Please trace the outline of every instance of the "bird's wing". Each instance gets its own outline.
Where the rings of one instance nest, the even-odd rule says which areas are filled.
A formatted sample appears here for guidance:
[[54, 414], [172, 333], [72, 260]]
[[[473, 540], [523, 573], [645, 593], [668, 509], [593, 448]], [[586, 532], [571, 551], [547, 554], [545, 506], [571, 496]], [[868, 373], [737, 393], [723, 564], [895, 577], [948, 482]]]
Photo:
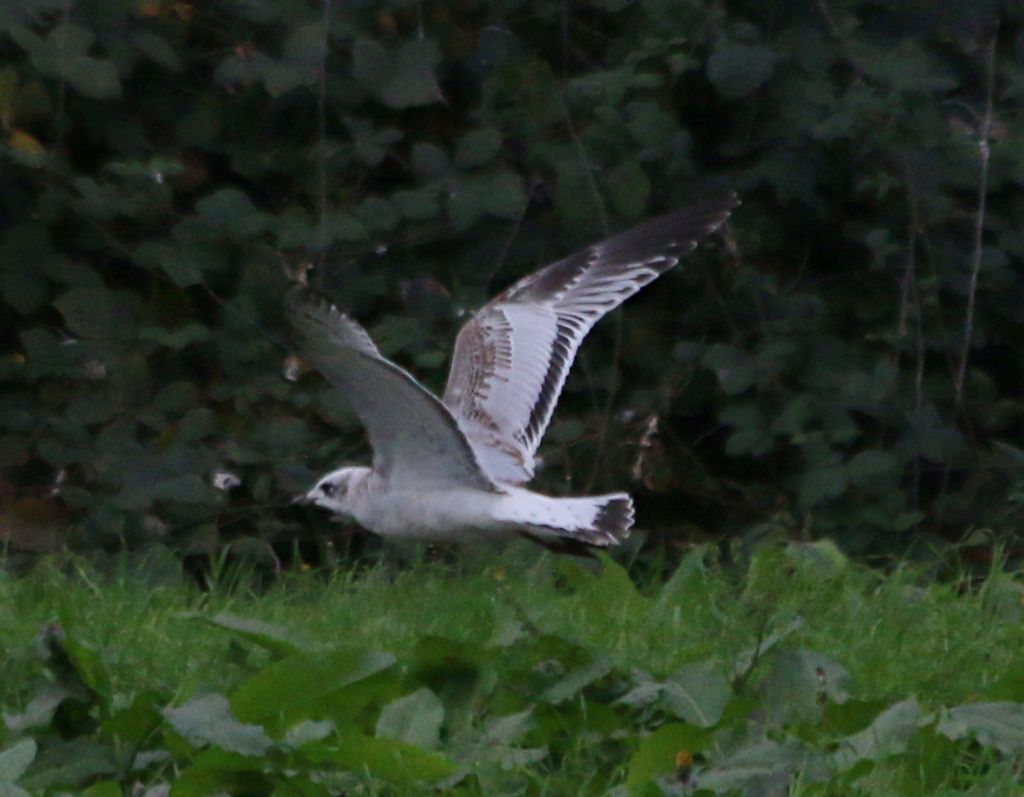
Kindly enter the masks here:
[[292, 323], [300, 334], [300, 350], [303, 356], [341, 392], [366, 429], [373, 451], [373, 471], [395, 485], [468, 486], [491, 491], [497, 489], [478, 461], [474, 451], [449, 410], [407, 372], [382, 356], [366, 331], [323, 298], [297, 285], [288, 295], [288, 306]]
[[443, 401], [460, 422], [486, 471], [499, 483], [521, 484], [532, 478], [535, 452], [549, 422], [580, 342], [598, 320], [691, 252], [700, 240], [720, 227], [739, 203], [735, 194], [667, 214], [584, 249], [523, 278], [476, 313], [459, 333]]

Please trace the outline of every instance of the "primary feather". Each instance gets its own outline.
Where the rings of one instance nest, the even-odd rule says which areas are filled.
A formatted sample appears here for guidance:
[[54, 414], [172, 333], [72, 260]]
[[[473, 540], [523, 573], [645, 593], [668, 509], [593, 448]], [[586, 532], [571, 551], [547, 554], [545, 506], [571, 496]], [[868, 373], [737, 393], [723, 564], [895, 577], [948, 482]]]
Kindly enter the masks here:
[[602, 317], [673, 266], [705, 237], [723, 224], [739, 201], [732, 193], [705, 204], [670, 213], [591, 246], [522, 279], [482, 308], [459, 332], [443, 401], [458, 419], [485, 468], [496, 480], [520, 485], [532, 478], [536, 451], [547, 428], [579, 346], [590, 329]]

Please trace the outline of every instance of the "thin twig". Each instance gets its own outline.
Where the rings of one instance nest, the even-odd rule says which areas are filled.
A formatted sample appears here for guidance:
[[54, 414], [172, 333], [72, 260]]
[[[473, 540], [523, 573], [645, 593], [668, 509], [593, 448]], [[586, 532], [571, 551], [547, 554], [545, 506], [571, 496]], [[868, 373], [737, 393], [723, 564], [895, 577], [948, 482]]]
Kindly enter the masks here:
[[488, 287], [500, 270], [507, 258], [508, 254], [515, 239], [518, 235], [525, 218], [529, 205], [527, 205], [522, 214], [517, 218], [513, 227], [510, 233], [507, 237], [495, 262], [488, 273], [486, 278], [483, 284]]
[[974, 244], [965, 320], [963, 345], [955, 385], [955, 399], [957, 406], [962, 406], [965, 381], [973, 335], [977, 288], [982, 262], [982, 248], [989, 172], [990, 148], [990, 138], [993, 114], [993, 91], [996, 47], [998, 30], [998, 26], [992, 34], [987, 53], [986, 72], [986, 103], [979, 133], [978, 144], [980, 160], [980, 173], [977, 209], [974, 232]]
[[[606, 468], [606, 480], [608, 475], [606, 454], [608, 434], [610, 427], [619, 380], [615, 379], [609, 388], [607, 400], [601, 414], [601, 421], [598, 433], [598, 448], [593, 468], [587, 482], [586, 491], [592, 490], [602, 465]], [[614, 337], [613, 350], [611, 360], [613, 369], [617, 374], [620, 365], [623, 337], [623, 331], [622, 310], [613, 313], [614, 327]]]
[[[598, 186], [594, 177], [586, 151], [576, 131], [563, 95], [560, 98], [560, 105], [568, 132], [577, 151], [586, 181], [605, 237], [611, 235], [606, 208]], [[592, 483], [595, 479], [602, 463], [606, 445], [606, 439], [614, 406], [616, 391], [613, 387], [610, 391], [601, 416], [598, 441], [598, 451], [593, 470], [588, 481]], [[615, 328], [615, 341], [611, 366], [613, 370], [618, 370], [620, 363], [622, 329], [621, 310], [613, 313]]]
[[325, 270], [327, 243], [326, 217], [327, 213], [326, 139], [327, 59], [328, 55], [331, 0], [323, 0], [323, 23], [322, 56], [320, 67], [318, 94], [318, 174], [319, 248], [319, 259], [317, 273], [317, 284], [320, 291], [324, 290], [326, 281]]
[[592, 197], [604, 237], [608, 237], [610, 233], [607, 211], [604, 202], [593, 174], [587, 154], [573, 123], [563, 94], [560, 98], [560, 105], [568, 132], [579, 157], [587, 184]]
[[816, 4], [830, 31], [834, 37], [841, 38], [840, 30], [834, 18], [824, 0], [817, 0]]
[[[894, 367], [899, 372], [903, 341], [909, 333], [909, 324], [913, 319], [915, 338], [914, 394], [914, 408], [919, 411], [923, 404], [924, 342], [922, 308], [917, 277], [916, 249], [919, 226], [919, 217], [913, 178], [907, 165], [906, 174], [910, 217], [907, 226], [905, 270], [901, 284], [900, 310], [897, 329], [897, 343], [895, 348]], [[919, 456], [912, 461], [912, 506], [916, 511], [920, 503], [921, 463]]]
[[59, 78], [57, 110], [55, 116], [55, 138], [56, 144], [55, 149], [60, 150], [63, 143], [65, 128], [65, 113], [67, 86], [64, 49], [72, 4], [73, 0], [65, 0], [58, 35], [59, 64], [58, 68]]

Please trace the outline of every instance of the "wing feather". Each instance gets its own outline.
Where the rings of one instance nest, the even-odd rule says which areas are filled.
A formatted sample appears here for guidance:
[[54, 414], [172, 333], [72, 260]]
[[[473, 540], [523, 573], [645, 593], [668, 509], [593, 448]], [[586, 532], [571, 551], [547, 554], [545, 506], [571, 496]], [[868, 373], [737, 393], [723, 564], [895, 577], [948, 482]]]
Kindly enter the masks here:
[[721, 227], [739, 202], [733, 193], [706, 203], [666, 214], [562, 259], [520, 280], [476, 313], [459, 333], [443, 401], [457, 418], [486, 471], [498, 482], [520, 484], [532, 478], [536, 451], [550, 420], [581, 341], [599, 319], [676, 264], [706, 236]]
[[301, 353], [321, 374], [342, 391], [348, 403], [366, 428], [373, 451], [374, 473], [396, 484], [470, 486], [492, 491], [497, 488], [481, 466], [472, 447], [449, 410], [407, 372], [382, 356], [365, 329], [339, 311], [325, 299], [297, 285], [288, 295], [291, 321], [301, 336]]

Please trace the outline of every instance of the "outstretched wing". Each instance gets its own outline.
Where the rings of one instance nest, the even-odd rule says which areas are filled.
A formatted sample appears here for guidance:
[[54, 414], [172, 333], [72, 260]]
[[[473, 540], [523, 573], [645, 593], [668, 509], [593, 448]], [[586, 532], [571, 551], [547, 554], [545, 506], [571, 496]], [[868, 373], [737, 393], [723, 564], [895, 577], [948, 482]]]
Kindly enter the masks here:
[[395, 485], [469, 486], [487, 490], [496, 490], [494, 483], [481, 467], [472, 448], [448, 409], [407, 372], [382, 356], [366, 331], [323, 298], [297, 285], [287, 296], [291, 321], [301, 336], [301, 353], [317, 370], [339, 389], [366, 429], [373, 449], [373, 467], [376, 474], [388, 479]]
[[585, 249], [524, 278], [482, 308], [459, 332], [443, 402], [455, 414], [487, 472], [498, 482], [520, 484], [532, 478], [535, 452], [548, 424], [581, 341], [599, 319], [678, 262], [706, 236], [720, 227], [739, 202], [733, 193], [715, 200], [664, 215]]

